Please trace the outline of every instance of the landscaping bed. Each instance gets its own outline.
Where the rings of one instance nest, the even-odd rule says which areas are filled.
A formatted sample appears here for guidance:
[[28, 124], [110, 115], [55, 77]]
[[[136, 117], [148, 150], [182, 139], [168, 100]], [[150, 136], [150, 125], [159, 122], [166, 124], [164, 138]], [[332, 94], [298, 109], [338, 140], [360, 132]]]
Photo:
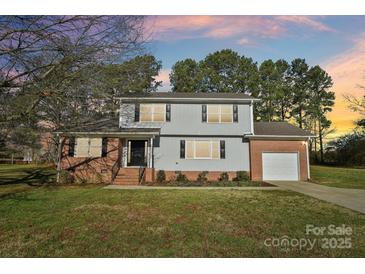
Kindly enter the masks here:
[[165, 172], [166, 171], [160, 170], [157, 173], [155, 182], [151, 182], [143, 183], [143, 185], [150, 186], [166, 186], [177, 187], [175, 186], [184, 187], [266, 187], [268, 186], [273, 187], [274, 185], [264, 182], [254, 182], [249, 180], [249, 176], [247, 172], [243, 171], [236, 171], [236, 177], [230, 180], [227, 172], [222, 172], [217, 180], [209, 180], [209, 171], [204, 171], [198, 174], [197, 178], [194, 180], [189, 180], [184, 174], [180, 172], [176, 172], [176, 176], [167, 179]]

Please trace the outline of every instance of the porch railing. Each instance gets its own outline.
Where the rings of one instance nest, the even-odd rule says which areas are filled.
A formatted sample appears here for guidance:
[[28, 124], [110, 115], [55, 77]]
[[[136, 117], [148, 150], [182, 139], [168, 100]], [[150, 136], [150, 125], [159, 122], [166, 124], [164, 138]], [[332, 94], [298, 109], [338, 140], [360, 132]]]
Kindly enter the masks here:
[[144, 178], [146, 167], [142, 166], [140, 166], [139, 171], [139, 180], [138, 178], [139, 184], [141, 184], [144, 179]]
[[113, 182], [118, 174], [120, 169], [121, 163], [122, 154], [121, 147], [119, 147], [118, 150], [118, 157], [116, 161], [112, 167], [112, 182]]

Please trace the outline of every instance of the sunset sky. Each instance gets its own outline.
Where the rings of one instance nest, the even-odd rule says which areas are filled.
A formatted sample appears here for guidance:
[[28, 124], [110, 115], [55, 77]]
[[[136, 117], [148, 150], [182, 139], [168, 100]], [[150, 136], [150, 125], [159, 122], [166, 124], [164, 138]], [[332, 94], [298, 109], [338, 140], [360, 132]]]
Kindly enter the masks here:
[[251, 57], [259, 63], [266, 59], [278, 60], [282, 58], [290, 62], [293, 58], [305, 58], [309, 65], [320, 65], [331, 75], [334, 81], [333, 90], [336, 94], [336, 102], [333, 112], [328, 115], [337, 131], [336, 135], [344, 134], [353, 128], [353, 122], [358, 116], [348, 110], [342, 97], [342, 93], [349, 93], [359, 96], [363, 93], [358, 85], [365, 85], [365, 16], [149, 16], [146, 25], [150, 33], [151, 41], [149, 45], [149, 51], [162, 61], [163, 69], [160, 74], [159, 79], [163, 81], [162, 92], [170, 89], [168, 78], [172, 66], [176, 61], [187, 58], [202, 59], [209, 53], [226, 48], [232, 49], [246, 56]]

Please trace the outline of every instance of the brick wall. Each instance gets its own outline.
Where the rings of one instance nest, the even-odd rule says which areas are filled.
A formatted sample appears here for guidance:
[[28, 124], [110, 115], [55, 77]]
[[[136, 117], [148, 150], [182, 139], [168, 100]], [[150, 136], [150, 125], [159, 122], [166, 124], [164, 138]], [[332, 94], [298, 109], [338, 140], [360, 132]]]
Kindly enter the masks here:
[[107, 155], [106, 157], [91, 158], [85, 157], [72, 157], [68, 156], [69, 146], [69, 138], [65, 138], [65, 143], [63, 147], [61, 166], [62, 169], [71, 171], [77, 179], [93, 181], [97, 182], [110, 183], [112, 174], [111, 173], [112, 167], [117, 160], [118, 156], [118, 151], [121, 145], [118, 138], [108, 138]]
[[275, 140], [250, 140], [251, 176], [251, 180], [256, 181], [262, 180], [262, 152], [299, 152], [300, 174], [300, 180], [308, 180], [307, 163], [307, 149], [305, 143], [308, 141], [297, 141], [281, 140], [283, 141]]

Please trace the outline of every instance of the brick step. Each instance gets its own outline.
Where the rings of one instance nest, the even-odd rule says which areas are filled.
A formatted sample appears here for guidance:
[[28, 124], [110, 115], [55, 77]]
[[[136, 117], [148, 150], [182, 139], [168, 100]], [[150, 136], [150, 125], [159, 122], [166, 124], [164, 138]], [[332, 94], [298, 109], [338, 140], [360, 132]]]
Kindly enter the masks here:
[[137, 185], [139, 184], [138, 180], [134, 181], [129, 180], [125, 181], [123, 180], [114, 180], [113, 184], [118, 185]]
[[113, 183], [116, 184], [137, 184], [140, 182], [137, 180], [114, 180]]
[[116, 178], [117, 177], [122, 177], [127, 178], [128, 176], [128, 178], [132, 177], [137, 178], [139, 177], [139, 174], [134, 175], [132, 174], [124, 174], [126, 175], [121, 174], [117, 174]]

